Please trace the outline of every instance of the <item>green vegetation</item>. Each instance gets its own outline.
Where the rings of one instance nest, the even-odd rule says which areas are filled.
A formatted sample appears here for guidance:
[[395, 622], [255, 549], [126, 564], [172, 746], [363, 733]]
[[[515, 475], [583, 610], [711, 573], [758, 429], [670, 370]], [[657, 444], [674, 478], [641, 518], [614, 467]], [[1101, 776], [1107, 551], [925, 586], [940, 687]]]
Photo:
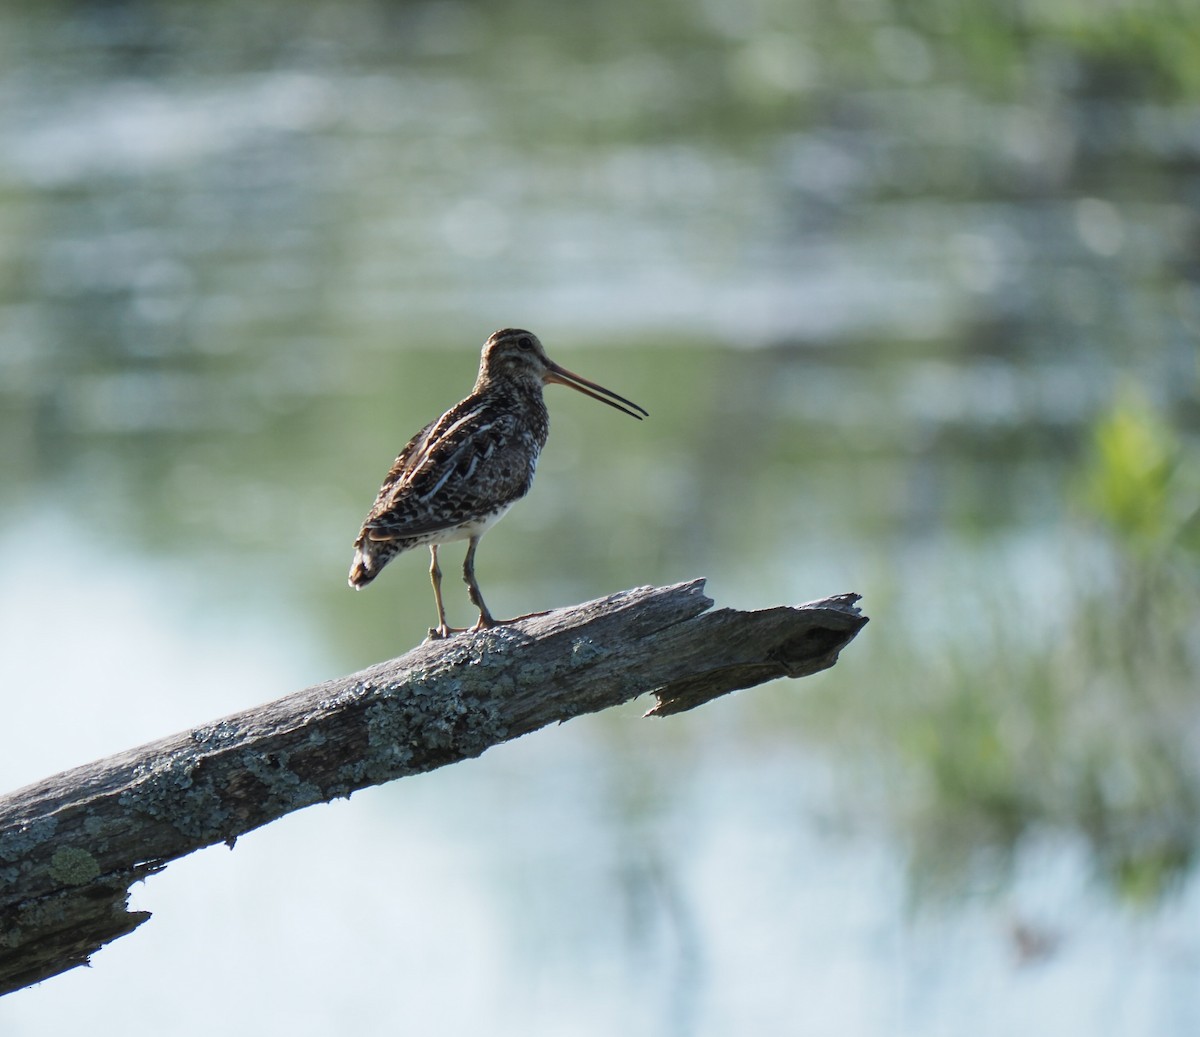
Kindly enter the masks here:
[[912, 878], [918, 891], [940, 893], [1001, 878], [1026, 840], [1052, 833], [1086, 840], [1098, 879], [1132, 902], [1153, 902], [1170, 892], [1194, 867], [1200, 848], [1200, 755], [1197, 751], [1200, 674], [1200, 577], [1195, 538], [1200, 492], [1200, 468], [1166, 415], [1150, 406], [1143, 393], [1127, 387], [1097, 420], [1062, 524], [1057, 572], [1033, 594], [1018, 580], [962, 588], [955, 605], [961, 618], [938, 644], [929, 644], [903, 615], [876, 609], [872, 659], [852, 665], [856, 676], [811, 710], [842, 753], [884, 781], [866, 781], [868, 795], [884, 797], [888, 811], [909, 834], [913, 851]]

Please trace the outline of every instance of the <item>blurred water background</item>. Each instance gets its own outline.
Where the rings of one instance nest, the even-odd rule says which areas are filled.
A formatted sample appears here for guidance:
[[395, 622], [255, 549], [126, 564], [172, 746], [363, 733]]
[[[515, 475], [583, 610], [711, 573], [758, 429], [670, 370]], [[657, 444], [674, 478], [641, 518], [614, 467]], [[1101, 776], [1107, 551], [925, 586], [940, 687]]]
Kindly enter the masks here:
[[[424, 555], [414, 551], [361, 595], [345, 587], [350, 544], [381, 477], [406, 437], [468, 390], [485, 335], [504, 324], [533, 328], [559, 362], [647, 406], [641, 426], [573, 393], [549, 391], [553, 431], [533, 493], [482, 543], [479, 579], [498, 616], [567, 604], [632, 586], [705, 576], [719, 604], [755, 608], [857, 590], [872, 621], [829, 674], [743, 693], [675, 720], [642, 721], [638, 705], [537, 734], [468, 763], [319, 807], [174, 864], [133, 894], [156, 917], [82, 969], [0, 1001], [0, 1032], [189, 1035], [212, 1033], [760, 1034], [1193, 1034], [1200, 1031], [1199, 461], [1200, 203], [1200, 14], [1171, 0], [1005, 5], [857, 0], [560, 4], [541, 1], [108, 3], [5, 4], [0, 18], [0, 781], [6, 789], [400, 653], [434, 621]], [[447, 579], [452, 622], [472, 618], [463, 590]]]

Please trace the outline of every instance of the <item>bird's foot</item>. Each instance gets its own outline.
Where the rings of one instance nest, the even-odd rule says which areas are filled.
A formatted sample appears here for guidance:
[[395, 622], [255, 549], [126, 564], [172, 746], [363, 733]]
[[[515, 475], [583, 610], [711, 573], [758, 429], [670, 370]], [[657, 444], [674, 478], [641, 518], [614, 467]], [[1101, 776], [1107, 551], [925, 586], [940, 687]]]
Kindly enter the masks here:
[[474, 626], [470, 629], [472, 633], [476, 633], [499, 626], [510, 625], [527, 619], [549, 614], [546, 611], [525, 614], [509, 619], [500, 620], [490, 616], [485, 617], [481, 615], [479, 619]]
[[515, 617], [507, 622], [512, 623], [528, 619], [539, 617], [550, 614], [551, 610], [544, 610], [542, 611], [532, 612]]
[[455, 628], [443, 623], [438, 626], [429, 628], [428, 631], [427, 640], [439, 640], [446, 639], [455, 634], [466, 632], [467, 628]]
[[512, 622], [512, 620], [498, 620], [490, 616], [486, 618], [480, 616], [476, 623], [470, 628], [470, 632], [476, 633]]

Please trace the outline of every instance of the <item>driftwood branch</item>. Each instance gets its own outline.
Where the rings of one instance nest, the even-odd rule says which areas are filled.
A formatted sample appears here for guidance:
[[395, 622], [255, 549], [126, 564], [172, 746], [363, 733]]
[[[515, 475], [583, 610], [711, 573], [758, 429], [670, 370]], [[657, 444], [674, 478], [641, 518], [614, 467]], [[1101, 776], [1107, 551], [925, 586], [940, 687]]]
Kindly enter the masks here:
[[543, 727], [652, 693], [658, 701], [648, 713], [662, 716], [690, 709], [722, 694], [784, 676], [799, 677], [828, 668], [865, 622], [851, 593], [801, 606], [750, 612], [712, 610], [699, 580], [664, 588], [639, 588], [473, 635], [422, 644], [399, 658], [174, 736], [56, 775], [0, 799], [0, 994], [18, 989], [82, 964], [104, 944], [133, 930], [150, 916], [127, 910], [129, 886], [177, 858], [219, 841], [232, 845], [238, 836], [294, 810], [397, 778], [479, 755], [489, 747]]

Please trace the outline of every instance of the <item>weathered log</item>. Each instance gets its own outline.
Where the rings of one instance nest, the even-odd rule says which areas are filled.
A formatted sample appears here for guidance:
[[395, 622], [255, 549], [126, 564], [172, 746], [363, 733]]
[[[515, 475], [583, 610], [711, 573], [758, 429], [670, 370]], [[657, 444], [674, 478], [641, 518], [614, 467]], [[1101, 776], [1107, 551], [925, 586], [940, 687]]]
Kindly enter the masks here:
[[0, 799], [0, 993], [10, 992], [87, 962], [96, 949], [142, 924], [150, 914], [127, 910], [129, 886], [179, 857], [220, 841], [232, 845], [238, 836], [299, 808], [478, 755], [492, 746], [545, 726], [653, 693], [658, 702], [648, 713], [661, 716], [690, 709], [718, 696], [781, 676], [800, 677], [834, 665], [839, 652], [866, 622], [852, 593], [804, 605], [751, 612], [712, 610], [701, 579], [669, 587], [634, 589], [476, 634], [426, 642], [398, 658], [211, 723], [45, 779]]

